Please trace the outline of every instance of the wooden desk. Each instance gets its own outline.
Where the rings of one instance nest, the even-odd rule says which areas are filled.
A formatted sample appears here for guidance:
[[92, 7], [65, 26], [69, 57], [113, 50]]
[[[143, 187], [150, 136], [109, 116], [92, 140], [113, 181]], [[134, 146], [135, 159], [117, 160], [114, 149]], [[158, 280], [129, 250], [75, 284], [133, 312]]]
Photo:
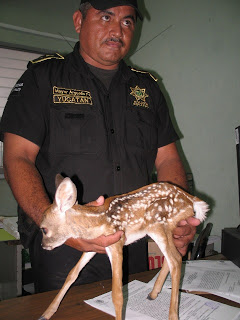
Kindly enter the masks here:
[[[101, 294], [111, 291], [111, 280], [106, 280], [104, 281], [98, 282], [86, 285], [78, 286], [70, 288], [58, 310], [54, 316], [50, 319], [61, 320], [74, 320], [78, 319], [95, 320], [111, 320], [115, 318], [98, 310], [90, 306], [83, 302], [84, 300], [89, 299]], [[57, 293], [59, 291], [53, 291], [7, 300], [0, 302], [0, 320], [17, 320], [21, 319], [28, 320], [37, 320], [49, 305]], [[159, 270], [159, 269], [149, 271], [129, 276], [129, 281], [136, 279], [145, 282], [150, 281]], [[240, 304], [208, 294], [204, 296], [213, 300], [225, 303], [240, 308]]]

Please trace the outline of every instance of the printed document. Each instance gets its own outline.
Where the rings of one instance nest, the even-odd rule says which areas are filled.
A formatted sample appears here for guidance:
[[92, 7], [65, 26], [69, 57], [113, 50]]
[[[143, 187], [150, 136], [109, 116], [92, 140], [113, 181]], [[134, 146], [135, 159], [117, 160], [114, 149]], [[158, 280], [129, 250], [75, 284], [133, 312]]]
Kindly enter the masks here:
[[[124, 320], [164, 320], [168, 319], [171, 291], [171, 290], [165, 287], [155, 300], [148, 300], [147, 297], [153, 286], [148, 284], [135, 280], [123, 287], [124, 301]], [[180, 292], [179, 320], [240, 320], [240, 309], [232, 307], [192, 294]], [[107, 293], [92, 299], [84, 301], [88, 304], [111, 315], [115, 316], [114, 307], [112, 301], [111, 292]]]
[[[182, 271], [180, 287], [181, 289], [189, 291], [193, 291], [209, 293], [240, 303], [240, 268], [238, 267], [230, 261], [220, 260], [215, 261], [213, 260], [195, 260], [193, 261], [187, 261], [183, 263], [182, 267]], [[169, 274], [165, 282], [164, 287], [171, 288], [171, 278]], [[148, 283], [153, 285], [157, 276], [157, 275]]]

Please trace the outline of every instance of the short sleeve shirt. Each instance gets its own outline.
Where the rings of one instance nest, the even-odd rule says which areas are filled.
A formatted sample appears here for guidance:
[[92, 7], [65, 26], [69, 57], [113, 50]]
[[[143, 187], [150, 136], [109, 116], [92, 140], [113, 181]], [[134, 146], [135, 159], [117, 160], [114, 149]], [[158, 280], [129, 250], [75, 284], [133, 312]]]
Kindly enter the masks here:
[[74, 51], [65, 57], [59, 55], [39, 59], [30, 64], [27, 70], [18, 81], [11, 93], [4, 111], [0, 127], [1, 140], [5, 131], [24, 137], [40, 147], [36, 162], [36, 166], [41, 174], [49, 195], [53, 198], [55, 191], [54, 179], [58, 172], [73, 179], [78, 189], [78, 197], [80, 202], [87, 202], [95, 199], [100, 195], [110, 196], [127, 192], [138, 188], [151, 182], [151, 175], [158, 148], [169, 144], [179, 139], [172, 124], [164, 97], [157, 83], [149, 73], [132, 69], [122, 61], [108, 91], [103, 85], [91, 72], [79, 53], [79, 44], [75, 45]]

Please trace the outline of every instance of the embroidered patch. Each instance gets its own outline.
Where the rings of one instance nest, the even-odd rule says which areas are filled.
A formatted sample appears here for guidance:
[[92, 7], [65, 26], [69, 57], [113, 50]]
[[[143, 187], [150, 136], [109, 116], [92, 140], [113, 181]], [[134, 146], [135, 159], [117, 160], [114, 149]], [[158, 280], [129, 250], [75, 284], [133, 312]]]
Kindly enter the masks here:
[[24, 84], [22, 83], [16, 83], [12, 90], [11, 91], [10, 95], [12, 96], [15, 95], [19, 95], [21, 90], [22, 90]]
[[60, 103], [79, 104], [84, 104], [93, 105], [91, 94], [89, 91], [86, 91], [74, 89], [61, 88], [54, 86], [53, 89], [53, 103]]
[[130, 87], [131, 91], [130, 95], [134, 96], [136, 100], [133, 103], [134, 106], [138, 106], [146, 108], [149, 108], [149, 106], [147, 102], [146, 103], [146, 98], [150, 96], [146, 94], [146, 89], [143, 89], [139, 88], [139, 86], [134, 87], [136, 88]]

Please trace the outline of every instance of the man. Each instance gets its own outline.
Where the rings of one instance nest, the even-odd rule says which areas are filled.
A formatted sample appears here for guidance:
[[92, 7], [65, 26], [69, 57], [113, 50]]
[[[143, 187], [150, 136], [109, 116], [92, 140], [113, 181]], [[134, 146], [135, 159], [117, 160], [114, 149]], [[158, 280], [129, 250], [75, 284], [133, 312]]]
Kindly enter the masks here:
[[[93, 1], [81, 1], [80, 9], [73, 14], [74, 27], [79, 36], [79, 41], [76, 45], [73, 52], [64, 58], [60, 55], [44, 57], [32, 62], [10, 94], [3, 116], [1, 126], [2, 140], [4, 134], [4, 168], [6, 178], [19, 205], [19, 229], [23, 244], [30, 249], [36, 292], [54, 289], [61, 287], [69, 271], [79, 259], [82, 251], [95, 251], [102, 254], [97, 254], [83, 270], [76, 284], [91, 282], [111, 277], [111, 271], [104, 248], [119, 240], [122, 233], [118, 232], [107, 237], [102, 236], [91, 241], [80, 239], [69, 239], [64, 245], [49, 252], [41, 249], [41, 233], [38, 227], [42, 218], [42, 214], [50, 205], [55, 194], [54, 177], [58, 173], [71, 177], [78, 189], [78, 202], [85, 203], [97, 198], [96, 205], [103, 204], [104, 198], [98, 195], [108, 196], [128, 192], [151, 182], [150, 178], [154, 162], [156, 167], [159, 181], [170, 181], [187, 189], [184, 170], [176, 148], [175, 142], [178, 138], [172, 126], [164, 98], [156, 83], [148, 73], [131, 70], [123, 61], [131, 45], [137, 18], [142, 18], [137, 5], [137, 1], [97, 0]], [[146, 270], [147, 266], [147, 257], [146, 244], [144, 240], [126, 248], [124, 266], [126, 274]], [[198, 220], [183, 221], [174, 233], [175, 243], [181, 253], [185, 254], [188, 243], [193, 238]]]

